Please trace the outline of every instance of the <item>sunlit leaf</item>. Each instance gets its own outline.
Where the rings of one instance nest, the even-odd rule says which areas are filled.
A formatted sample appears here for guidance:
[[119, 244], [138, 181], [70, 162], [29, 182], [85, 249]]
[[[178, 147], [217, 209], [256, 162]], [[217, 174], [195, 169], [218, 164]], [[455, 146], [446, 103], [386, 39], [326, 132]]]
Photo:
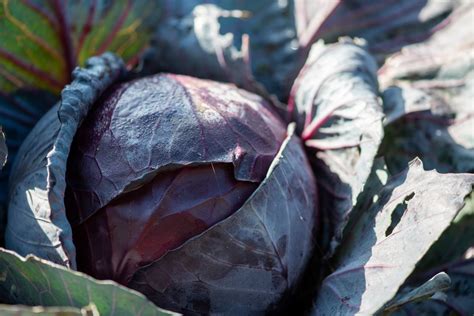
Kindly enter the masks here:
[[13, 252], [0, 248], [0, 298], [4, 303], [37, 306], [68, 306], [80, 308], [93, 303], [101, 315], [170, 315], [174, 314], [160, 309], [146, 299], [143, 295], [119, 285], [111, 281], [98, 281], [82, 273], [73, 271], [47, 261], [31, 256], [24, 258]]
[[394, 297], [400, 287], [413, 271], [417, 263], [450, 224], [464, 204], [464, 197], [471, 192], [474, 181], [474, 174], [440, 174], [435, 171], [424, 171], [420, 159], [410, 162], [408, 169], [392, 177], [374, 198], [372, 205], [359, 215], [354, 226], [346, 233], [338, 255], [334, 263], [335, 270], [324, 280], [313, 309], [315, 315], [355, 314], [374, 314]]

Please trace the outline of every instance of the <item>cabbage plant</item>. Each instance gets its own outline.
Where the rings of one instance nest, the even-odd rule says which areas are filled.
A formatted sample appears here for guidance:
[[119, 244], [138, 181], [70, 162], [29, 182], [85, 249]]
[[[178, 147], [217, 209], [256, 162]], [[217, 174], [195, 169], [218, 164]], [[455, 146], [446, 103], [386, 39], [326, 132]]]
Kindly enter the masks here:
[[197, 1], [35, 1], [1, 2], [0, 18], [0, 237], [0, 314], [53, 315], [292, 314], [315, 315], [429, 314], [474, 313], [473, 217], [472, 118], [472, 50], [468, 25], [474, 8], [469, 2], [407, 1], [354, 2], [213, 0], [203, 4]]

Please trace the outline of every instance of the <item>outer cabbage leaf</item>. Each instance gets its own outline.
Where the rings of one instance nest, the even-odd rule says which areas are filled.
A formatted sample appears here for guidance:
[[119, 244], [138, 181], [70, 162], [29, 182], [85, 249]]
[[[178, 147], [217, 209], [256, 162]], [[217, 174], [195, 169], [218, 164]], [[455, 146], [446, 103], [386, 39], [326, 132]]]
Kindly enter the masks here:
[[423, 300], [430, 298], [434, 296], [438, 296], [442, 295], [441, 292], [446, 290], [451, 287], [451, 280], [449, 276], [444, 272], [440, 272], [424, 283], [418, 287], [402, 293], [396, 297], [390, 302], [387, 305], [384, 309], [385, 312], [393, 311], [398, 309], [402, 306], [406, 304]]
[[361, 47], [349, 40], [341, 40], [340, 43], [325, 46], [321, 41], [314, 45], [306, 62], [293, 86], [289, 106], [307, 148], [311, 155], [315, 173], [319, 175], [319, 188], [326, 231], [332, 237], [331, 252], [337, 246], [342, 236], [342, 231], [369, 175], [373, 161], [383, 136], [382, 119], [382, 108], [378, 100], [377, 91], [376, 64], [372, 57]]
[[434, 273], [442, 270], [449, 274], [452, 285], [450, 289], [444, 293], [437, 293], [432, 296], [430, 300], [405, 305], [401, 310], [397, 311], [396, 315], [411, 315], [415, 314], [420, 315], [444, 315], [453, 314], [465, 316], [471, 315], [474, 311], [474, 259], [471, 252], [470, 257], [460, 260], [451, 262], [447, 264], [441, 265], [436, 269], [434, 269], [423, 275], [418, 275], [418, 277], [428, 277]]
[[33, 307], [21, 305], [0, 305], [0, 311], [2, 315], [7, 316], [29, 316], [33, 315], [52, 316], [101, 316], [94, 305], [92, 304], [82, 308], [64, 307], [45, 307], [35, 306]]
[[47, 113], [28, 136], [20, 149], [11, 175], [8, 222], [5, 236], [6, 246], [22, 255], [33, 253], [54, 262], [75, 268], [75, 250], [72, 240], [71, 228], [66, 216], [64, 204], [65, 178], [65, 171], [69, 148], [78, 125], [85, 116], [92, 104], [106, 88], [123, 74], [124, 68], [123, 62], [109, 52], [99, 57], [91, 58], [86, 64], [86, 69], [77, 69], [73, 72], [74, 81], [63, 90], [61, 102]]
[[424, 171], [421, 161], [417, 159], [410, 163], [409, 168], [392, 178], [373, 198], [371, 205], [354, 220], [355, 223], [347, 233], [334, 263], [336, 269], [324, 280], [316, 301], [313, 314], [351, 314], [355, 313], [372, 314], [383, 308], [386, 303], [392, 299], [405, 280], [413, 271], [417, 263], [450, 224], [464, 204], [464, 197], [470, 193], [474, 184], [474, 174], [440, 174], [435, 171]]
[[428, 168], [435, 168], [443, 172], [474, 172], [474, 137], [472, 131], [474, 120], [474, 110], [472, 103], [474, 96], [474, 29], [465, 26], [470, 24], [474, 18], [474, 4], [468, 3], [452, 14], [448, 24], [432, 36], [428, 41], [408, 47], [401, 52], [389, 58], [379, 72], [381, 80], [386, 84], [396, 84], [384, 90], [384, 103], [388, 119], [385, 139], [381, 153], [385, 155], [389, 168], [394, 172], [401, 170], [407, 161], [419, 156]]
[[427, 279], [431, 277], [440, 271], [444, 271], [448, 272], [452, 280], [452, 285], [450, 289], [446, 291], [444, 295], [434, 295], [431, 302], [435, 305], [428, 302], [404, 305], [399, 314], [410, 313], [426, 314], [430, 312], [439, 314], [453, 312], [463, 315], [471, 315], [474, 309], [474, 233], [472, 229], [474, 222], [474, 193], [471, 192], [470, 196], [466, 200], [466, 204], [456, 217], [453, 222], [430, 249], [429, 251], [417, 265], [415, 272], [409, 278], [401, 291], [405, 292]]
[[374, 1], [370, 0], [343, 1], [337, 0], [326, 1], [322, 0], [295, 0], [296, 21], [298, 28], [298, 37], [301, 47], [310, 47], [313, 41], [320, 39], [331, 42], [342, 36], [354, 36], [363, 38], [368, 42], [369, 50], [373, 53], [383, 55], [396, 51], [408, 44], [424, 40], [432, 34], [434, 28], [439, 28], [443, 26], [442, 20], [462, 1], [417, 0], [405, 0], [401, 1], [385, 0]]
[[169, 252], [154, 263], [138, 270], [129, 285], [143, 293], [165, 308], [173, 308], [177, 305], [187, 306], [182, 312], [240, 314], [271, 312], [263, 309], [269, 305], [274, 307], [284, 296], [294, 294], [288, 292], [298, 281], [298, 277], [308, 261], [313, 247], [313, 231], [316, 215], [316, 184], [300, 141], [293, 133], [291, 124], [289, 134], [272, 164], [265, 179], [254, 193], [236, 213], [207, 230], [199, 236], [188, 241], [179, 248]]
[[[73, 271], [30, 255], [24, 258], [11, 251], [0, 249], [0, 273], [2, 277], [0, 281], [0, 299], [4, 302], [10, 304], [53, 306], [69, 306], [79, 308], [93, 304], [100, 315], [171, 315], [174, 314], [160, 309], [145, 298], [142, 294], [119, 285], [111, 281], [98, 281], [82, 273]], [[0, 310], [3, 315], [9, 312]]]
[[[158, 70], [223, 81], [230, 81], [250, 91], [263, 93], [261, 87], [255, 80], [262, 83], [268, 91], [283, 99], [287, 97], [291, 83], [296, 75], [298, 64], [302, 57], [298, 53], [292, 1], [265, 0], [261, 1], [211, 0], [202, 5], [202, 1], [175, 0], [163, 0], [163, 14], [160, 22], [156, 27], [156, 32], [151, 44], [152, 48], [148, 53], [144, 68], [152, 73]], [[177, 58], [186, 62], [176, 62]]]
[[0, 41], [2, 45], [0, 49], [0, 91], [6, 92], [22, 88], [38, 88], [59, 93], [65, 85], [71, 81], [72, 72], [76, 65], [83, 65], [88, 57], [104, 53], [106, 51], [113, 51], [131, 63], [135, 63], [139, 54], [148, 43], [151, 33], [147, 20], [158, 12], [157, 3], [148, 1], [119, 0], [115, 1], [90, 0], [84, 1], [36, 0], [15, 1], [3, 0], [0, 3]]
[[56, 102], [57, 98], [53, 95], [45, 91], [33, 90], [20, 90], [10, 94], [4, 94], [0, 93], [0, 123], [6, 135], [6, 144], [9, 150], [9, 157], [4, 170], [0, 175], [0, 204], [5, 204], [8, 191], [8, 179], [11, 168], [17, 152], [23, 141], [36, 123], [47, 111]]

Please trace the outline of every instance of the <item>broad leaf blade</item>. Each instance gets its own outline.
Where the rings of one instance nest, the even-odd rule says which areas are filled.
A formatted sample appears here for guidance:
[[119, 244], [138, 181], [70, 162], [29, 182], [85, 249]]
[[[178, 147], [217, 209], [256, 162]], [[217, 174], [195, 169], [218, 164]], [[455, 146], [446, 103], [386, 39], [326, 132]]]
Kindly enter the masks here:
[[73, 69], [78, 65], [82, 65], [89, 57], [111, 51], [116, 53], [132, 64], [136, 63], [139, 55], [147, 45], [152, 33], [149, 20], [159, 12], [157, 2], [122, 0], [115, 1], [93, 0], [82, 1], [34, 0], [17, 1], [4, 0], [0, 2], [0, 41], [3, 45], [0, 49], [0, 91], [9, 92], [21, 88], [41, 88], [57, 94], [70, 81]]
[[410, 43], [422, 41], [431, 35], [431, 29], [439, 24], [448, 13], [457, 5], [459, 1], [417, 0], [404, 0], [400, 1], [382, 0], [375, 2], [371, 0], [348, 1], [302, 0], [295, 0], [296, 21], [298, 28], [298, 36], [300, 43], [303, 47], [310, 45], [312, 40], [323, 39], [329, 42], [334, 42], [341, 36], [347, 36], [363, 38], [368, 42], [370, 51], [381, 56], [398, 50]]
[[1, 0], [0, 5], [0, 40], [1, 44], [0, 53], [0, 90], [7, 91], [26, 86], [32, 86], [40, 88], [45, 88], [58, 92], [67, 80], [69, 76], [66, 72], [60, 41], [55, 31], [55, 26], [45, 13], [30, 1], [17, 1]]
[[139, 293], [119, 285], [111, 281], [98, 281], [84, 274], [70, 270], [47, 261], [31, 256], [24, 258], [11, 251], [0, 249], [0, 273], [2, 277], [0, 283], [0, 297], [5, 303], [14, 304], [52, 306], [70, 306], [80, 308], [93, 303], [101, 315], [170, 315], [173, 314], [159, 309]]
[[384, 84], [396, 84], [384, 90], [384, 102], [387, 115], [386, 137], [382, 146], [381, 153], [385, 155], [388, 166], [394, 172], [399, 172], [408, 161], [419, 155], [428, 168], [435, 168], [442, 172], [474, 172], [474, 135], [471, 130], [474, 123], [474, 109], [472, 102], [474, 95], [474, 58], [472, 54], [474, 33], [473, 28], [466, 27], [474, 17], [474, 5], [468, 3], [452, 14], [448, 24], [432, 36], [428, 41], [407, 47], [401, 52], [389, 58], [379, 72], [380, 77]]
[[474, 175], [466, 174], [440, 174], [434, 171], [424, 171], [420, 160], [413, 160], [405, 171], [391, 178], [388, 183], [380, 192], [378, 200], [360, 216], [342, 244], [336, 262], [336, 270], [325, 279], [320, 290], [313, 312], [315, 315], [326, 314], [352, 314], [357, 312], [363, 314], [374, 314], [394, 297], [399, 288], [414, 269], [416, 264], [450, 224], [464, 204], [464, 197], [471, 192], [474, 181]]

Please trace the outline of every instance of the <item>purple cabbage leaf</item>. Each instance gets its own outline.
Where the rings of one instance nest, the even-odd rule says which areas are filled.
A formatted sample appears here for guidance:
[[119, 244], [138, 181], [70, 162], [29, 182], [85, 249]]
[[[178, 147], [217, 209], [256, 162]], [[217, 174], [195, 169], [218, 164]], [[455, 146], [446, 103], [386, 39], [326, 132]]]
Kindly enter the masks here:
[[428, 168], [435, 168], [442, 172], [474, 172], [474, 137], [472, 131], [474, 120], [474, 110], [472, 103], [474, 96], [474, 59], [472, 53], [474, 46], [474, 33], [473, 28], [466, 27], [474, 16], [474, 5], [467, 3], [453, 13], [448, 24], [425, 42], [410, 46], [389, 58], [379, 72], [380, 79], [387, 87], [383, 93], [386, 116], [386, 138], [383, 143], [381, 152], [386, 158], [387, 164], [392, 172], [398, 172], [410, 160], [417, 156], [421, 158]]
[[[370, 199], [364, 203], [360, 203], [355, 213], [357, 217], [346, 227], [344, 239], [332, 264], [333, 270], [323, 282], [314, 305], [313, 314], [352, 314], [356, 313], [371, 314], [382, 310], [395, 296], [398, 290], [414, 270], [416, 265], [428, 251], [430, 247], [450, 225], [464, 205], [464, 199], [471, 191], [474, 184], [474, 174], [441, 174], [435, 171], [424, 171], [420, 159], [415, 159], [409, 165], [408, 169], [390, 178], [384, 186], [386, 173], [375, 170], [367, 183], [373, 182], [371, 190], [381, 189], [375, 194], [369, 194]], [[429, 278], [423, 278], [424, 282]]]
[[[87, 272], [98, 278], [113, 279], [140, 291], [160, 306], [184, 312], [204, 313], [211, 312], [261, 312], [274, 309], [294, 292], [313, 250], [317, 211], [316, 182], [300, 140], [294, 133], [293, 124], [288, 130], [266, 99], [231, 85], [178, 75], [162, 74], [123, 83], [117, 83], [124, 74], [124, 65], [112, 54], [90, 59], [87, 68], [75, 70], [75, 81], [63, 90], [61, 102], [41, 119], [20, 149], [12, 174], [6, 246], [24, 255], [30, 253], [71, 268]], [[238, 297], [239, 304], [230, 302]]]
[[376, 75], [377, 65], [364, 48], [349, 40], [345, 39], [336, 44], [324, 45], [321, 41], [314, 45], [308, 58], [293, 86], [288, 108], [296, 122], [318, 177], [319, 192], [324, 226], [331, 238], [330, 254], [340, 242], [343, 229], [371, 170], [372, 164], [383, 136], [382, 109], [378, 97], [378, 87]]
[[124, 70], [123, 62], [113, 55], [107, 53], [100, 57], [91, 58], [86, 64], [86, 69], [76, 69], [73, 74], [74, 82], [63, 90], [60, 103], [51, 109], [38, 123], [23, 143], [18, 153], [18, 157], [12, 169], [11, 180], [9, 184], [9, 191], [8, 222], [5, 235], [6, 246], [22, 255], [33, 253], [51, 261], [71, 267], [75, 267], [75, 248], [72, 241], [71, 229], [66, 217], [64, 202], [64, 192], [66, 184], [63, 180], [70, 143], [77, 127], [91, 106], [93, 101], [114, 81], [118, 79]]
[[367, 41], [369, 51], [377, 56], [381, 60], [389, 54], [397, 51], [409, 44], [422, 41], [429, 37], [436, 30], [444, 26], [446, 16], [450, 14], [453, 10], [461, 5], [462, 1], [414, 0], [405, 0], [401, 1], [385, 0], [376, 1], [370, 0], [333, 1], [317, 0], [295, 0], [295, 17], [298, 33], [299, 46], [303, 49], [309, 49], [312, 43], [319, 39], [323, 39], [327, 42], [335, 42], [341, 36], [347, 36], [363, 38]]
[[[298, 51], [294, 22], [293, 1], [277, 1], [273, 0], [257, 1], [214, 0], [210, 1], [181, 1], [161, 1], [163, 11], [154, 36], [151, 42], [151, 48], [145, 56], [144, 70], [150, 73], [164, 71], [189, 75], [216, 80], [232, 82], [250, 91], [264, 93], [264, 88], [282, 100], [286, 100], [292, 82], [298, 71], [298, 63], [302, 59]], [[177, 58], [187, 62], [176, 62]]]

